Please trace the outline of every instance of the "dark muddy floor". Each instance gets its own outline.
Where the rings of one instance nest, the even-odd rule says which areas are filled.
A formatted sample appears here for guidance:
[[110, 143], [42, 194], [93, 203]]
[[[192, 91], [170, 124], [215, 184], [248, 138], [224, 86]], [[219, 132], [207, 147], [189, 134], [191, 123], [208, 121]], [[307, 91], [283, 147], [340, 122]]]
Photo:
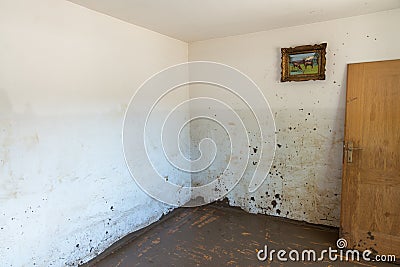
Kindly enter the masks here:
[[[229, 207], [220, 203], [215, 203], [207, 206], [192, 208], [180, 208], [175, 210], [156, 223], [136, 233], [129, 235], [115, 244], [102, 254], [84, 266], [114, 267], [131, 266], [282, 266], [397, 266], [399, 265], [368, 262], [346, 261], [340, 261], [340, 257], [335, 261], [330, 261], [327, 254], [322, 261], [312, 262], [313, 261], [295, 262], [290, 260], [288, 254], [290, 250], [297, 250], [301, 254], [302, 250], [314, 249], [318, 259], [321, 251], [330, 248], [337, 249], [338, 230], [334, 228], [312, 225], [270, 216], [250, 214], [237, 208]], [[269, 251], [283, 249], [287, 251], [287, 262], [279, 261], [275, 252], [273, 260], [260, 261], [257, 257], [257, 252], [265, 248], [266, 244]], [[292, 258], [296, 258], [296, 254], [292, 253]]]

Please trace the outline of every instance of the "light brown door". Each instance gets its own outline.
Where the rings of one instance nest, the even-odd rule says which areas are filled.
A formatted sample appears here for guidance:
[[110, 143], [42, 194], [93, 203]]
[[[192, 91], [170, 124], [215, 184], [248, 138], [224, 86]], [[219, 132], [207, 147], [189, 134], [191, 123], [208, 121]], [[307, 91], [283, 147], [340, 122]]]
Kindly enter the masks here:
[[341, 225], [341, 236], [349, 242], [347, 247], [362, 250], [369, 249], [375, 254], [385, 255], [390, 254], [400, 258], [400, 60], [353, 64], [348, 65], [345, 130], [344, 163], [342, 186]]

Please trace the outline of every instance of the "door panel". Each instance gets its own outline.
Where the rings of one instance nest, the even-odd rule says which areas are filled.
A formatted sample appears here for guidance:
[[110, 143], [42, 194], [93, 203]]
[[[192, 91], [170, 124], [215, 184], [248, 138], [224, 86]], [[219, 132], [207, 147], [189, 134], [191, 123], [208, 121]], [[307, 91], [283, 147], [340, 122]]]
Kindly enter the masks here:
[[345, 137], [343, 164], [341, 221], [341, 236], [347, 240], [349, 248], [353, 248], [361, 250], [368, 249], [377, 254], [393, 254], [400, 258], [400, 60], [353, 64], [348, 65], [346, 104]]

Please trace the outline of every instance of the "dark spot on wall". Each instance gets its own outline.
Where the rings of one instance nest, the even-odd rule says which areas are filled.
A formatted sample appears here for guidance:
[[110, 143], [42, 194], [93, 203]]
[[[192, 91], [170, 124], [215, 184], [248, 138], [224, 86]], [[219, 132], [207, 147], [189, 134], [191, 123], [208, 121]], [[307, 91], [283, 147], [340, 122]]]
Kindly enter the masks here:
[[313, 130], [316, 131], [317, 130], [314, 126]]
[[277, 209], [276, 212], [279, 216], [281, 212], [280, 209]]
[[275, 208], [277, 204], [278, 203], [274, 200], [273, 199], [271, 203], [273, 207], [274, 208]]
[[374, 240], [375, 239], [371, 232], [366, 233], [368, 234], [368, 237], [367, 238], [371, 240]]
[[255, 198], [253, 197], [250, 198], [251, 201], [255, 201]]
[[275, 198], [280, 199], [280, 194], [275, 194]]
[[114, 208], [113, 205], [112, 207], [111, 205], [110, 210], [112, 210], [113, 212]]
[[79, 244], [80, 243], [76, 244], [76, 248], [79, 248]]
[[254, 153], [257, 153], [258, 147], [254, 147], [256, 148], [253, 148]]
[[281, 144], [277, 144], [277, 145], [280, 149], [282, 146]]
[[252, 164], [255, 165], [258, 163], [254, 161], [253, 160]]

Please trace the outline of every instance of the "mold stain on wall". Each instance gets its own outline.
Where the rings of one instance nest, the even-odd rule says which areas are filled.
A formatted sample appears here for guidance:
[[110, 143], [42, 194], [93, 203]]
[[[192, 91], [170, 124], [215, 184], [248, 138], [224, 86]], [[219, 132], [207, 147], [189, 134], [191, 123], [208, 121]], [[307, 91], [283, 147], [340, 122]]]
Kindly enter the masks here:
[[[225, 95], [213, 88], [215, 94], [223, 98], [225, 102], [232, 104], [246, 126], [249, 146], [244, 139], [240, 145], [248, 149], [243, 149], [239, 155], [231, 155], [229, 149], [230, 145], [229, 138], [219, 125], [208, 120], [200, 120], [191, 125], [192, 158], [199, 156], [198, 145], [201, 139], [207, 137], [213, 139], [217, 145], [217, 155], [212, 165], [203, 172], [192, 174], [192, 185], [199, 186], [206, 184], [218, 178], [218, 186], [214, 189], [223, 192], [227, 192], [227, 187], [221, 178], [229, 174], [228, 164], [232, 157], [239, 158], [243, 161], [249, 156], [249, 161], [242, 179], [238, 184], [227, 196], [230, 204], [234, 206], [239, 206], [252, 213], [258, 213], [284, 217], [319, 224], [339, 226], [341, 181], [341, 170], [343, 131], [343, 114], [333, 114], [330, 109], [324, 108], [320, 100], [314, 98], [314, 104], [302, 105], [298, 103], [296, 108], [285, 106], [286, 95], [276, 94], [276, 101], [281, 101], [284, 107], [273, 109], [276, 126], [276, 148], [274, 160], [269, 170], [258, 162], [262, 145], [271, 140], [262, 140], [256, 123], [250, 111], [246, 109], [231, 96]], [[249, 183], [257, 167], [262, 168], [261, 172], [266, 174], [266, 179], [260, 188], [253, 193], [249, 193], [248, 188]], [[216, 119], [223, 121], [226, 114], [221, 111], [216, 111]], [[205, 86], [196, 95], [206, 94], [211, 88]]]
[[243, 182], [243, 186], [239, 186], [233, 192], [228, 195], [231, 204], [240, 206], [250, 212], [274, 215], [326, 225], [338, 226], [340, 212], [339, 208], [341, 185], [342, 138], [336, 133], [342, 131], [341, 123], [329, 117], [329, 113], [323, 110], [311, 110], [299, 109], [276, 112], [277, 132], [277, 147], [275, 159], [268, 174], [267, 181], [259, 190], [252, 194], [246, 192], [246, 178]]

